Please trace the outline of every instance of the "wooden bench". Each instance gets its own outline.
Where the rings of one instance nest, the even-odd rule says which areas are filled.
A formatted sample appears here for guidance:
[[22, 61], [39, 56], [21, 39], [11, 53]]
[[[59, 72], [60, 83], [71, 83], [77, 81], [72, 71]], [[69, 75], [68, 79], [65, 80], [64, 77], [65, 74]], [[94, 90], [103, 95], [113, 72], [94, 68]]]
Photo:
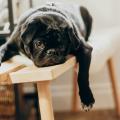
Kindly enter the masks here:
[[[25, 59], [23, 58], [17, 58], [17, 60], [14, 56], [14, 59], [12, 59], [6, 62], [2, 63], [2, 65], [0, 69], [0, 85], [16, 84], [32, 82], [36, 82], [37, 83], [37, 87], [39, 99], [40, 106], [39, 106], [41, 114], [41, 116], [42, 120], [54, 120], [54, 117], [52, 105], [52, 100], [50, 86], [51, 82], [58, 77], [70, 69], [73, 68], [76, 62], [75, 57], [71, 57], [63, 64], [49, 67], [39, 68], [35, 67], [32, 63], [29, 63], [26, 64], [18, 62], [18, 59]], [[29, 66], [27, 65], [29, 64]]]

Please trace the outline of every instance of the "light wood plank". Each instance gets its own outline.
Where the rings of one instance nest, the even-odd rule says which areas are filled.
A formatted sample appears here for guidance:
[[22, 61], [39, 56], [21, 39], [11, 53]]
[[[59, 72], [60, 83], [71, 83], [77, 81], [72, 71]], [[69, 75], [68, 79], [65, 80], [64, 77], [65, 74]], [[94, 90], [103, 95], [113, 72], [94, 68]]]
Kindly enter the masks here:
[[0, 67], [0, 85], [3, 85], [12, 84], [11, 80], [9, 79], [9, 75], [8, 74], [12, 72], [14, 72], [23, 68], [30, 65], [34, 65], [32, 64], [34, 63], [25, 57], [18, 55], [17, 55], [13, 57], [9, 60], [2, 63]]
[[10, 83], [12, 83], [10, 79], [9, 80], [9, 75], [7, 75], [11, 72], [14, 72], [21, 69], [25, 67], [25, 65], [15, 62], [13, 62], [10, 60], [8, 61], [7, 61], [1, 64], [0, 69], [0, 85], [12, 84]]
[[42, 81], [51, 80], [55, 79], [61, 75], [74, 66], [76, 61], [75, 58], [76, 57], [72, 57], [70, 58], [63, 64], [53, 66], [49, 67], [38, 68], [33, 65], [28, 67], [24, 68], [23, 69], [16, 72], [10, 73], [9, 76], [12, 81], [12, 83], [18, 83], [33, 82]]

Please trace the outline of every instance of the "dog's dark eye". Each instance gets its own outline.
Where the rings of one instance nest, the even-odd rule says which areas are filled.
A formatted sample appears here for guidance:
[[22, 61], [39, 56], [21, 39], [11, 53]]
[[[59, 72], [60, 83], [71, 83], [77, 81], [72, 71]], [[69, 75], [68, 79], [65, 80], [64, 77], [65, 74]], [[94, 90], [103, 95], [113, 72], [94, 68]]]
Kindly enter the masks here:
[[40, 41], [36, 41], [35, 44], [35, 48], [38, 49], [38, 48], [43, 49], [45, 48], [44, 44]]

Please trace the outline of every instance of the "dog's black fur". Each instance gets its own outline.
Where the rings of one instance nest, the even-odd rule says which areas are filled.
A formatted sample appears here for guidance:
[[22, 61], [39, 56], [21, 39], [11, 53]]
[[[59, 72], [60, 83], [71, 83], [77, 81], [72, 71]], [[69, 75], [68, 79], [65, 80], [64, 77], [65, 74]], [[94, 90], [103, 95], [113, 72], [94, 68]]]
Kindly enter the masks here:
[[[79, 93], [81, 100], [82, 103], [87, 107], [92, 107], [95, 101], [89, 85], [89, 68], [91, 60], [91, 56], [92, 48], [87, 42], [88, 39], [91, 31], [92, 23], [92, 18], [87, 9], [81, 6], [80, 6], [78, 10], [77, 7], [72, 7], [68, 5], [64, 7], [63, 4], [57, 4], [53, 3], [51, 4], [47, 4], [36, 9], [33, 9], [26, 12], [20, 19], [17, 25], [10, 38], [5, 44], [0, 47], [0, 60], [2, 61], [4, 58], [6, 53], [9, 53], [15, 50], [16, 51], [20, 51], [33, 61], [35, 65], [39, 67], [48, 66], [59, 64], [65, 62], [67, 54], [72, 54], [76, 56], [76, 58], [80, 65], [78, 75], [78, 79]], [[15, 46], [13, 50], [11, 50], [11, 46]], [[82, 20], [82, 23], [79, 21]], [[79, 14], [77, 14], [78, 12], [79, 10]]]

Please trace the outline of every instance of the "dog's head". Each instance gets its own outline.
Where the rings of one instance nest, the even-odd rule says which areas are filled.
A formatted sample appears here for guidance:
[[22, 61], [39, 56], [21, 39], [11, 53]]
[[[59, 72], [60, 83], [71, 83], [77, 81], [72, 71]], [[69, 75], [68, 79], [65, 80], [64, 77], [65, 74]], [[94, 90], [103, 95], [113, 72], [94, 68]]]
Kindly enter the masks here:
[[69, 47], [69, 41], [70, 43], [69, 37], [67, 31], [68, 24], [64, 17], [58, 15], [52, 14], [47, 14], [41, 15], [42, 14], [37, 14], [29, 18], [28, 19], [24, 24], [22, 28], [21, 37], [21, 48], [24, 49], [25, 54], [30, 58], [32, 59], [36, 66], [40, 67], [41, 66], [48, 66], [62, 63], [65, 61], [66, 57]]
[[[26, 55], [31, 59], [32, 59], [36, 66], [40, 67], [41, 66], [47, 66], [59, 64], [64, 62], [71, 49], [77, 49], [80, 45], [81, 44], [80, 41], [81, 41], [78, 35], [77, 34], [75, 27], [69, 19], [63, 14], [62, 14], [55, 12], [36, 12], [28, 18], [27, 19], [25, 23], [23, 25], [21, 31], [21, 47]], [[90, 33], [91, 23], [90, 15], [88, 14], [86, 9], [82, 8], [81, 8], [80, 12], [81, 12], [83, 19], [87, 24], [85, 24], [86, 26], [86, 31], [88, 31], [86, 35], [84, 38], [88, 39], [89, 33]]]

